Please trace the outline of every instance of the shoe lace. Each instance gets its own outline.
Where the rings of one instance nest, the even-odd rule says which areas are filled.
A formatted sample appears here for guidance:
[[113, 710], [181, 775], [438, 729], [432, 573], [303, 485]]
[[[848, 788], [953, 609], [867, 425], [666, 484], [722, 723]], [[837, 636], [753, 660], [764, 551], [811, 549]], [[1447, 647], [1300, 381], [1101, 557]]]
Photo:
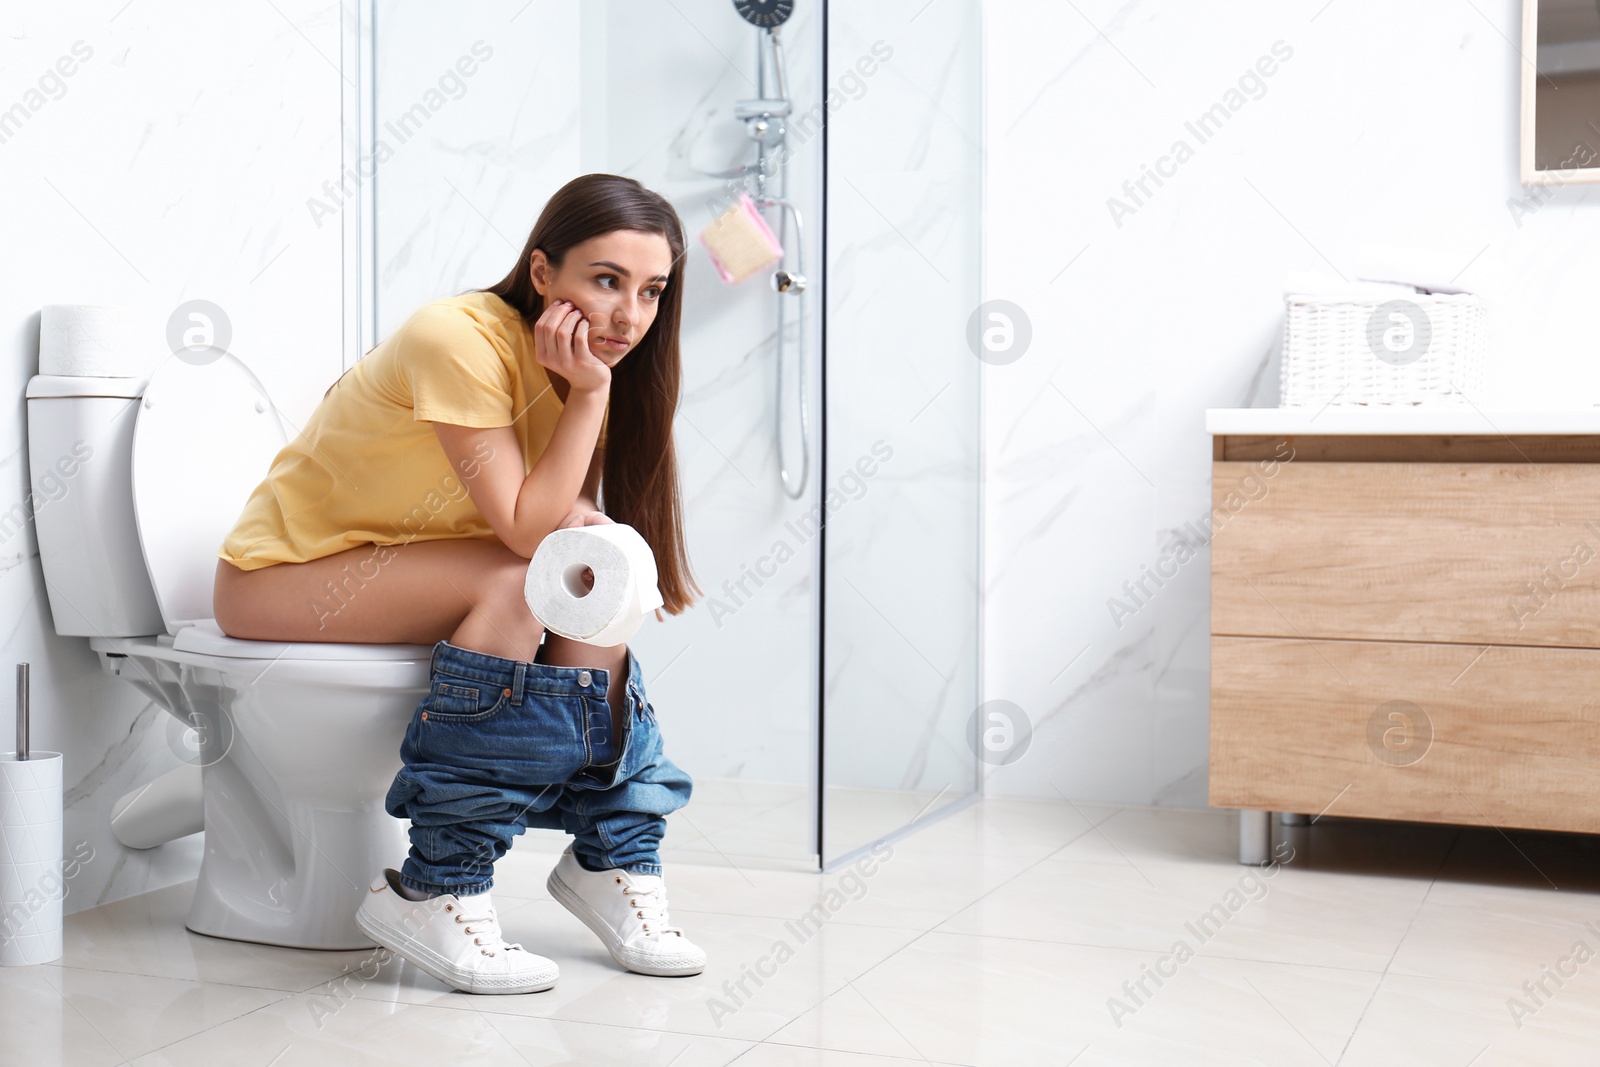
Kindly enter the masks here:
[[629, 882], [623, 885], [623, 890], [628, 896], [638, 918], [643, 921], [643, 931], [658, 938], [670, 934], [684, 936], [681, 928], [668, 923], [667, 903], [664, 884], [656, 878], [643, 883]]
[[[520, 943], [509, 943], [504, 940], [499, 927], [496, 915], [492, 907], [479, 914], [469, 915], [465, 907], [446, 905], [447, 910], [455, 910], [454, 922], [464, 925], [464, 934], [473, 935], [474, 944], [479, 946], [482, 955], [495, 956], [499, 950], [512, 951], [525, 951]], [[488, 935], [489, 941], [484, 941], [484, 935]], [[494, 948], [486, 947], [493, 944]]]

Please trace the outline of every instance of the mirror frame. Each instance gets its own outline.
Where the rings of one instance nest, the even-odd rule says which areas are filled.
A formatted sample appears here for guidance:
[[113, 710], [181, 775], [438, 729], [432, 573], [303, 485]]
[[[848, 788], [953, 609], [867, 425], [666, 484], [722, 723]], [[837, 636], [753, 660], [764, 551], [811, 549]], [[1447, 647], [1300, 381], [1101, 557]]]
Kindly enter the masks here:
[[1600, 182], [1600, 167], [1573, 168], [1567, 171], [1534, 169], [1536, 82], [1538, 76], [1537, 23], [1539, 0], [1523, 0], [1521, 39], [1520, 163], [1520, 181], [1522, 185], [1559, 185]]

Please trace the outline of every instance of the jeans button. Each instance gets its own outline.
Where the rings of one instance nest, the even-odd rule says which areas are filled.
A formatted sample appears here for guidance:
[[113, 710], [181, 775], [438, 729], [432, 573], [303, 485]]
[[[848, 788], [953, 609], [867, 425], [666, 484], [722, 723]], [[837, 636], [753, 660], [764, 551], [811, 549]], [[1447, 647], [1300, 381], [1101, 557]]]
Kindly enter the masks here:
[[584, 670], [578, 676], [578, 682], [581, 687], [586, 687], [590, 685], [592, 678], [590, 671]]

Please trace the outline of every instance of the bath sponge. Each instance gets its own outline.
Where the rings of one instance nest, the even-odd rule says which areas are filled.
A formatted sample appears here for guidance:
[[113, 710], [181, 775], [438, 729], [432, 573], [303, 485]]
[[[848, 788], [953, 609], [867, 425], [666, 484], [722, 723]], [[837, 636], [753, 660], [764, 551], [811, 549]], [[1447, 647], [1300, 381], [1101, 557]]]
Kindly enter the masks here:
[[723, 281], [734, 285], [782, 259], [783, 248], [759, 213], [748, 194], [742, 192], [736, 203], [702, 230], [699, 237]]

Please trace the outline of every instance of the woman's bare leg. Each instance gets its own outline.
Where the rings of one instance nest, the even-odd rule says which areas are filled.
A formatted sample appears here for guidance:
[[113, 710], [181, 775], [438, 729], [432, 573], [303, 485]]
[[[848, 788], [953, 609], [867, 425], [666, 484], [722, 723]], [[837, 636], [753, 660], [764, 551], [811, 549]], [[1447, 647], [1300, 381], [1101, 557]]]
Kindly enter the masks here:
[[219, 627], [231, 637], [257, 640], [432, 644], [440, 640], [486, 654], [527, 661], [536, 659], [543, 628], [525, 604], [523, 586], [529, 562], [495, 539], [444, 539], [390, 546], [362, 546], [306, 563], [282, 563], [246, 572], [219, 558], [214, 591], [214, 611]]
[[246, 573], [219, 558], [214, 593], [214, 612], [220, 628], [231, 637], [260, 640], [431, 644], [443, 639], [458, 647], [508, 659], [609, 671], [608, 701], [615, 729], [620, 730], [625, 712], [627, 646], [597, 646], [548, 634], [527, 606], [523, 588], [529, 562], [496, 539], [443, 539], [395, 546], [364, 546], [305, 563], [281, 563]]

